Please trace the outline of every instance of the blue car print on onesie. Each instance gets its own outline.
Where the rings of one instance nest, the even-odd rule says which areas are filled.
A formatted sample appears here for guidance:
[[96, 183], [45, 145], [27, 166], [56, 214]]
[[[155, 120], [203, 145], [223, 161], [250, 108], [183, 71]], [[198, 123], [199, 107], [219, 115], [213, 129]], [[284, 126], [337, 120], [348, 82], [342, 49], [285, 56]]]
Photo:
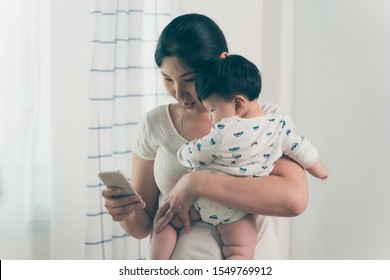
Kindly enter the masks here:
[[259, 130], [260, 126], [258, 125], [254, 126], [253, 127], [254, 132], [255, 131]]
[[232, 147], [228, 149], [229, 151], [234, 152], [232, 151], [237, 151], [241, 148], [237, 146], [236, 147]]
[[247, 169], [242, 167], [241, 166], [239, 170], [240, 172], [241, 173], [246, 173]]
[[294, 142], [291, 147], [291, 151], [293, 151], [298, 147], [298, 143], [296, 142]]
[[243, 136], [241, 135], [245, 132], [241, 131], [233, 134], [236, 138], [237, 137]]
[[197, 145], [197, 150], [200, 151], [201, 151], [201, 148], [202, 146], [199, 142]]
[[287, 129], [286, 132], [287, 137], [289, 134], [290, 136], [291, 130], [291, 129]]
[[210, 144], [213, 145], [217, 144], [216, 143], [214, 139], [212, 137], [210, 140]]
[[226, 126], [223, 124], [217, 124], [217, 128], [222, 129]]

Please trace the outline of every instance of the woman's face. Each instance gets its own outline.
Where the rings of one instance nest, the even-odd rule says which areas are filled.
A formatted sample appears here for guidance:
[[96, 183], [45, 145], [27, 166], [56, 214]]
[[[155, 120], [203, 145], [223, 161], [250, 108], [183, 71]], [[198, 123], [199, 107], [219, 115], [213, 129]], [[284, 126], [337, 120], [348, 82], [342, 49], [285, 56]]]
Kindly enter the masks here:
[[205, 109], [202, 103], [198, 100], [195, 88], [195, 83], [196, 73], [184, 67], [183, 66], [178, 58], [174, 56], [170, 57], [165, 57], [162, 61], [161, 68], [161, 72], [165, 88], [170, 96], [174, 98], [186, 109], [190, 111], [199, 112], [204, 112]]

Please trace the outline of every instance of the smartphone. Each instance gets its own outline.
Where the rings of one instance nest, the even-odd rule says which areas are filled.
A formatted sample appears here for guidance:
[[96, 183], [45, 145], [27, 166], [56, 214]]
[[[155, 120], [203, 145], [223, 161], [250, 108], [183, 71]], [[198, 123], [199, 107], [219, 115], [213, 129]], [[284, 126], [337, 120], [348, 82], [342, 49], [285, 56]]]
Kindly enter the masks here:
[[116, 170], [118, 171], [102, 171], [98, 172], [98, 176], [105, 185], [109, 188], [115, 187], [119, 187], [123, 189], [123, 192], [120, 194], [112, 196], [114, 198], [118, 198], [126, 196], [128, 196], [136, 194], [136, 192], [134, 188], [121, 170]]

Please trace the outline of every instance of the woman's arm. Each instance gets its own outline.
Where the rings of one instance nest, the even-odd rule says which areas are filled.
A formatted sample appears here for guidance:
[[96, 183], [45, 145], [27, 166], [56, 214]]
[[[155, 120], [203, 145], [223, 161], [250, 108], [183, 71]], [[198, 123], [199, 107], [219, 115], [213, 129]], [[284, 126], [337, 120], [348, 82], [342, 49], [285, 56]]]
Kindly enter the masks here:
[[296, 216], [302, 213], [307, 208], [308, 199], [307, 178], [304, 169], [294, 161], [287, 157], [282, 157], [277, 161], [274, 169], [270, 176], [265, 176], [258, 178], [246, 178], [215, 174], [204, 174], [205, 172], [198, 174], [190, 179], [195, 181], [194, 192], [195, 197], [204, 197], [232, 208], [250, 213], [263, 215], [287, 217]]
[[[194, 171], [183, 176], [175, 187], [168, 196], [166, 202], [160, 209], [171, 209], [172, 213], [177, 213], [182, 219], [185, 227], [189, 227], [187, 211], [200, 196], [232, 208], [250, 213], [263, 215], [288, 217], [300, 215], [306, 208], [308, 201], [308, 194], [306, 173], [297, 163], [286, 157], [283, 157], [278, 160], [274, 169], [271, 175], [258, 178], [245, 178], [199, 171]], [[161, 219], [157, 225], [156, 231], [159, 232], [169, 221], [169, 215]]]
[[133, 155], [132, 162], [132, 184], [135, 188], [138, 194], [131, 196], [118, 199], [111, 198], [118, 190], [107, 189], [103, 191], [103, 196], [105, 199], [105, 206], [112, 217], [114, 221], [119, 221], [123, 229], [132, 236], [139, 239], [147, 237], [151, 233], [153, 222], [153, 218], [156, 212], [159, 192], [155, 183], [153, 169], [154, 161], [145, 160], [136, 155]]

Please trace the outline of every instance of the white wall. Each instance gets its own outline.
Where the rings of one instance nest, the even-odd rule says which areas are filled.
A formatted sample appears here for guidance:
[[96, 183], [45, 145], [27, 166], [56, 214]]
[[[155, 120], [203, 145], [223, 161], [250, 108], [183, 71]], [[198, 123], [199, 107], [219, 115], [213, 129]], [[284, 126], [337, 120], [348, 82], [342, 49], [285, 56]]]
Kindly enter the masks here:
[[241, 1], [233, 0], [215, 0], [211, 1], [207, 0], [176, 0], [178, 5], [177, 12], [179, 14], [192, 13], [199, 13], [204, 14], [210, 17], [218, 24], [225, 34], [229, 49], [231, 53], [239, 53], [246, 56], [255, 63], [259, 64], [261, 62], [262, 48], [262, 27], [262, 1], [245, 0]]
[[329, 182], [322, 184], [314, 180], [310, 181], [310, 204], [306, 212], [293, 222], [292, 249], [292, 257], [300, 259], [390, 259], [390, 188], [389, 155], [390, 129], [388, 123], [390, 119], [390, 80], [388, 76], [390, 72], [390, 1], [369, 1], [359, 0], [325, 1], [298, 0], [296, 7], [296, 21], [295, 94], [294, 103], [295, 121], [301, 132], [308, 135], [319, 148], [321, 158], [328, 164], [330, 171]]

